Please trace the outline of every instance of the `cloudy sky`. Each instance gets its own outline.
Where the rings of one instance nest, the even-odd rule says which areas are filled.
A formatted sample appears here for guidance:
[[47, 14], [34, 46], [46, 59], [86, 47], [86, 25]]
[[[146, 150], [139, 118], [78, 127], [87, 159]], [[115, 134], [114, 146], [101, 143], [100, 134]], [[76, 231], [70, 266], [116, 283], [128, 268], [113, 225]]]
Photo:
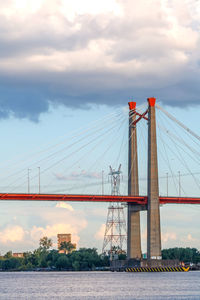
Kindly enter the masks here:
[[[94, 189], [88, 191], [101, 192], [101, 173], [104, 168], [106, 177], [109, 164], [119, 160], [110, 153], [104, 161], [88, 168], [89, 157], [84, 158], [86, 164], [77, 165], [66, 167], [55, 167], [57, 161], [64, 161], [64, 156], [56, 159], [48, 148], [63, 141], [63, 137], [92, 124], [119, 109], [121, 112], [120, 119], [115, 115], [116, 123], [122, 122], [121, 131], [117, 131], [119, 140], [115, 146], [119, 148], [126, 129], [124, 108], [130, 99], [136, 99], [139, 105], [146, 102], [147, 97], [155, 96], [161, 104], [196, 132], [200, 134], [198, 126], [200, 109], [199, 104], [200, 85], [199, 81], [200, 41], [200, 2], [195, 0], [151, 0], [147, 1], [123, 0], [72, 0], [0, 0], [0, 96], [1, 152], [1, 190], [10, 191], [18, 185], [16, 174], [20, 173], [22, 190], [27, 188], [27, 169], [30, 168], [31, 189], [35, 192], [37, 188], [37, 172], [40, 165], [43, 192], [47, 192], [50, 185], [53, 191], [61, 191], [64, 185], [71, 188], [78, 182], [82, 189], [87, 180]], [[21, 251], [36, 248], [40, 236], [47, 235], [55, 240], [56, 232], [70, 231], [80, 246], [94, 246], [101, 249], [106, 212], [106, 205], [56, 204], [21, 204], [1, 203], [0, 249], [2, 253], [10, 249]], [[194, 222], [199, 209], [189, 208], [172, 208], [161, 208], [163, 220], [163, 245], [167, 247], [177, 245], [200, 247], [199, 233], [196, 228], [200, 225]], [[108, 142], [104, 141], [93, 147], [91, 161], [103, 154]], [[145, 214], [143, 218], [143, 236], [145, 239]], [[192, 172], [198, 172], [198, 167], [194, 164]], [[46, 176], [42, 176], [42, 171], [50, 169]], [[186, 219], [187, 225], [187, 233], [183, 227]], [[115, 123], [106, 123], [110, 129]], [[36, 162], [31, 163], [31, 154]], [[119, 155], [126, 155], [124, 149]], [[110, 136], [104, 131], [108, 141]], [[67, 190], [76, 193], [76, 189]], [[23, 163], [27, 156], [27, 164]], [[98, 153], [94, 154], [95, 146]], [[143, 246], [145, 252], [145, 242]]]

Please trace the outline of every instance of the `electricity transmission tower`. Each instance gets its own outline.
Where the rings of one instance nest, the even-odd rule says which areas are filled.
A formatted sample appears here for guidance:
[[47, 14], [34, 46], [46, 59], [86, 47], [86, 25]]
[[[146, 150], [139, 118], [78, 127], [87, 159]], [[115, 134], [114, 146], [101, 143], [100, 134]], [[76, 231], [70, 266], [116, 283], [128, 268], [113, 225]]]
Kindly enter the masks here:
[[[124, 206], [120, 203], [115, 203], [113, 202], [109, 204], [105, 231], [103, 245], [102, 250], [102, 254], [107, 254], [111, 257], [110, 258], [111, 261], [114, 257], [114, 256], [118, 254], [125, 253], [125, 247], [127, 239], [126, 220], [125, 222]], [[117, 171], [115, 171], [110, 165], [110, 171], [109, 176], [111, 180], [111, 194], [114, 195], [120, 195], [120, 191], [121, 169], [121, 163]]]

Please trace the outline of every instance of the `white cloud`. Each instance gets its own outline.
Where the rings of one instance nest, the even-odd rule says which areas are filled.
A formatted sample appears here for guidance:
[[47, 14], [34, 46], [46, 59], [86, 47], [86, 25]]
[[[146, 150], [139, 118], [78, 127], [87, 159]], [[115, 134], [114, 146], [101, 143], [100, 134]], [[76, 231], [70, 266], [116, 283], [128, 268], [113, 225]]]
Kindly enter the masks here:
[[190, 241], [197, 241], [197, 239], [193, 238], [191, 234], [188, 234], [187, 236], [187, 240]]
[[69, 20], [73, 21], [75, 18], [77, 14], [83, 15], [84, 14], [90, 14], [95, 15], [102, 14], [111, 13], [115, 15], [119, 15], [123, 14], [121, 8], [118, 2], [114, 0], [101, 0], [103, 1], [87, 0], [83, 1], [77, 0], [72, 1], [68, 0], [69, 1], [66, 0], [62, 1], [62, 7], [59, 12], [64, 13], [64, 14]]
[[180, 241], [181, 245], [183, 245], [185, 247], [191, 247], [189, 248], [193, 247], [199, 249], [200, 243], [198, 232], [199, 231], [195, 232], [195, 230], [192, 230], [193, 234], [189, 233], [187, 235], [183, 234], [180, 237]]
[[[35, 204], [30, 207], [26, 207], [25, 209], [19, 205], [14, 207], [14, 209], [10, 211], [11, 215], [10, 222], [15, 223], [12, 225], [6, 226], [0, 230], [0, 252], [4, 251], [5, 252], [11, 249], [14, 251], [29, 251], [35, 249], [39, 246], [39, 239], [44, 236], [47, 236], [52, 239], [55, 247], [56, 247], [57, 237], [57, 233], [71, 233], [72, 237], [72, 241], [78, 244], [80, 242], [81, 231], [87, 228], [88, 223], [86, 218], [84, 212], [78, 210], [74, 211], [72, 207], [67, 203], [61, 201], [58, 209], [55, 204], [51, 205], [46, 204], [43, 206]], [[12, 213], [20, 216], [19, 221], [17, 217], [17, 219], [13, 220]], [[60, 208], [64, 204], [63, 209]], [[20, 221], [20, 225], [18, 224]]]
[[[38, 92], [41, 98], [41, 102], [47, 105], [42, 109], [48, 111], [49, 105], [53, 103], [76, 107], [89, 103], [113, 104], [113, 101], [123, 103], [123, 98], [133, 93], [138, 100], [145, 97], [149, 93], [160, 97], [169, 104], [188, 103], [188, 99], [194, 103], [199, 103], [198, 95], [199, 87], [197, 80], [199, 76], [199, 63], [200, 55], [199, 51], [200, 37], [199, 29], [200, 23], [200, 1], [176, 0], [172, 1], [162, 0], [142, 1], [130, 0], [104, 0], [100, 1], [94, 0], [81, 1], [53, 0], [34, 1], [28, 0], [0, 1], [0, 45], [0, 75], [9, 86], [11, 83], [7, 78], [20, 78], [23, 92], [26, 87], [34, 88], [33, 83], [41, 88]], [[1, 105], [7, 113], [13, 110], [17, 110], [17, 106], [8, 105], [8, 101]], [[15, 96], [10, 92], [11, 100]], [[198, 91], [194, 94], [195, 86]]]
[[97, 232], [96, 231], [95, 238], [97, 240], [103, 240], [105, 232], [106, 225], [104, 224], [103, 223]]
[[55, 207], [48, 208], [42, 209], [38, 212], [41, 218], [46, 225], [45, 226], [35, 225], [30, 229], [30, 233], [31, 239], [35, 240], [35, 242], [39, 240], [43, 235], [47, 236], [51, 238], [55, 241], [58, 233], [72, 233], [72, 240], [77, 243], [80, 239], [80, 232], [87, 227], [88, 223], [83, 212], [76, 210], [75, 212], [69, 203], [60, 202], [58, 207], [62, 207], [65, 209], [55, 209]]
[[120, 5], [117, 1], [113, 0], [104, 0], [100, 1], [92, 0], [87, 0], [83, 1], [77, 0], [33, 0], [35, 1], [29, 0], [14, 0], [9, 3], [4, 2], [4, 8], [3, 12], [8, 16], [12, 16], [17, 14], [32, 14], [45, 9], [45, 11], [51, 12], [52, 14], [56, 11], [65, 16], [68, 20], [73, 21], [77, 14], [81, 15], [86, 14], [90, 14], [95, 15], [101, 13], [112, 13], [116, 15], [122, 14]]
[[[196, 8], [196, 16], [199, 5], [196, 1], [173, 1], [170, 6], [168, 1], [158, 0], [148, 1], [120, 1], [108, 0], [99, 2], [94, 0], [80, 1], [33, 1], [18, 0], [7, 4], [3, 4], [2, 17], [6, 14], [6, 10], [12, 12], [12, 22], [14, 26], [10, 26], [8, 20], [4, 25], [9, 31], [8, 39], [26, 41], [33, 39], [31, 52], [24, 53], [23, 58], [13, 56], [6, 59], [4, 56], [0, 63], [2, 68], [12, 71], [14, 69], [18, 71], [30, 69], [48, 69], [58, 71], [99, 70], [119, 72], [127, 76], [137, 77], [147, 73], [162, 75], [165, 79], [177, 68], [181, 69], [191, 61], [194, 53], [198, 51], [199, 32], [193, 24], [194, 20], [193, 12]], [[18, 18], [20, 10], [24, 18]], [[43, 36], [43, 42], [38, 38]], [[95, 20], [92, 15], [96, 15]]]
[[[38, 241], [41, 237], [46, 236], [47, 236], [50, 238], [56, 238], [57, 236], [57, 234], [64, 233], [71, 233], [72, 235], [72, 242], [78, 243], [80, 239], [77, 228], [74, 225], [70, 224], [62, 223], [58, 223], [50, 226], [48, 225], [45, 227], [41, 227], [33, 226], [33, 227], [30, 231], [30, 236], [32, 240]], [[85, 228], [86, 224], [84, 222], [82, 225], [82, 228]]]
[[161, 239], [163, 243], [167, 243], [169, 241], [173, 240], [173, 241], [177, 240], [177, 238], [176, 233], [172, 232], [165, 232], [167, 233], [162, 233]]
[[[47, 236], [55, 241], [57, 240], [57, 234], [60, 233], [71, 233], [72, 237], [72, 242], [76, 243], [78, 245], [80, 238], [79, 234], [80, 230], [86, 228], [87, 224], [88, 223], [83, 221], [82, 223], [77, 226], [75, 225], [77, 224], [58, 223], [51, 225], [46, 225], [45, 227], [39, 226], [34, 226], [30, 229], [29, 230], [25, 229], [21, 226], [17, 225], [13, 226], [8, 226], [0, 232], [0, 242], [5, 245], [14, 247], [14, 245], [18, 242], [17, 246], [18, 244], [19, 246], [19, 242], [24, 245], [25, 249], [27, 244], [36, 247], [38, 246], [39, 239], [44, 236]], [[56, 242], [55, 245], [56, 247]]]
[[74, 211], [73, 207], [69, 204], [65, 202], [58, 202], [56, 205], [57, 208], [62, 208], [66, 209], [70, 211]]
[[21, 226], [16, 225], [14, 226], [8, 226], [0, 232], [0, 242], [4, 244], [12, 242], [10, 243], [13, 243], [18, 241], [22, 241], [25, 235], [25, 231], [24, 230]]

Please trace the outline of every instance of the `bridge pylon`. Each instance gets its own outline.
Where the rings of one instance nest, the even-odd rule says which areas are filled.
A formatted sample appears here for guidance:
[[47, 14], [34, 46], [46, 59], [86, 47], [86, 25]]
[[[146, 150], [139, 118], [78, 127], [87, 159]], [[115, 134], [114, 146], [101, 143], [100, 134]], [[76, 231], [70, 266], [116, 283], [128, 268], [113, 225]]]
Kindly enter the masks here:
[[[138, 170], [137, 142], [137, 137], [136, 124], [134, 124], [136, 120], [136, 102], [129, 102], [129, 142], [128, 165], [128, 196], [139, 196]], [[128, 203], [128, 216], [127, 221], [128, 225], [127, 246], [127, 255], [128, 259], [141, 259], [142, 256], [141, 247], [140, 220], [140, 214], [141, 206]]]
[[[129, 102], [129, 149], [128, 182], [128, 196], [139, 196], [138, 169], [137, 144], [137, 137], [136, 124], [143, 118], [148, 121], [148, 171], [147, 180], [148, 200], [147, 207], [135, 205], [135, 204], [128, 203], [128, 226], [127, 249], [127, 253], [128, 259], [142, 259], [141, 244], [140, 221], [140, 210], [147, 209], [147, 256], [148, 260], [161, 260], [161, 242], [160, 219], [160, 204], [159, 195], [158, 172], [157, 151], [156, 128], [155, 98], [148, 98], [148, 109], [142, 114], [136, 112], [136, 102]], [[148, 112], [148, 118], [144, 117]], [[139, 116], [137, 120], [135, 116]]]
[[157, 260], [162, 259], [161, 254], [161, 242], [160, 219], [160, 208], [159, 195], [158, 172], [157, 150], [156, 127], [156, 117], [155, 106], [156, 98], [147, 98], [149, 104], [148, 111], [148, 178], [147, 182], [148, 186], [147, 223], [147, 256], [148, 260], [157, 259]]

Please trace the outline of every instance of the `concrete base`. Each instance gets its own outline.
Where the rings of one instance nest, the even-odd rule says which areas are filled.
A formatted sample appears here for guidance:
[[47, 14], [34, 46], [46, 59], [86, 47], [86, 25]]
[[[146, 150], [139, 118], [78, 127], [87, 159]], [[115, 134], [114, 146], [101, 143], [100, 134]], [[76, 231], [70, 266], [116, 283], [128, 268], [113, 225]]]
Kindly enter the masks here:
[[126, 261], [126, 266], [129, 267], [165, 267], [169, 266], [173, 267], [180, 266], [180, 261], [178, 260], [160, 260], [154, 259], [156, 260], [150, 260], [146, 259], [138, 260], [131, 259]]
[[110, 267], [111, 271], [124, 271], [128, 268], [153, 268], [164, 267], [162, 268], [169, 267], [180, 267], [180, 265], [181, 265], [179, 260], [150, 260], [144, 259], [140, 260], [134, 259], [131, 259], [127, 260], [115, 260], [111, 261], [111, 263]]
[[143, 259], [142, 261], [141, 259], [141, 267], [176, 267], [180, 266], [180, 261], [178, 260], [150, 260]]
[[126, 261], [125, 265], [128, 267], [140, 267], [141, 265], [141, 260], [137, 259], [130, 259], [126, 260]]

